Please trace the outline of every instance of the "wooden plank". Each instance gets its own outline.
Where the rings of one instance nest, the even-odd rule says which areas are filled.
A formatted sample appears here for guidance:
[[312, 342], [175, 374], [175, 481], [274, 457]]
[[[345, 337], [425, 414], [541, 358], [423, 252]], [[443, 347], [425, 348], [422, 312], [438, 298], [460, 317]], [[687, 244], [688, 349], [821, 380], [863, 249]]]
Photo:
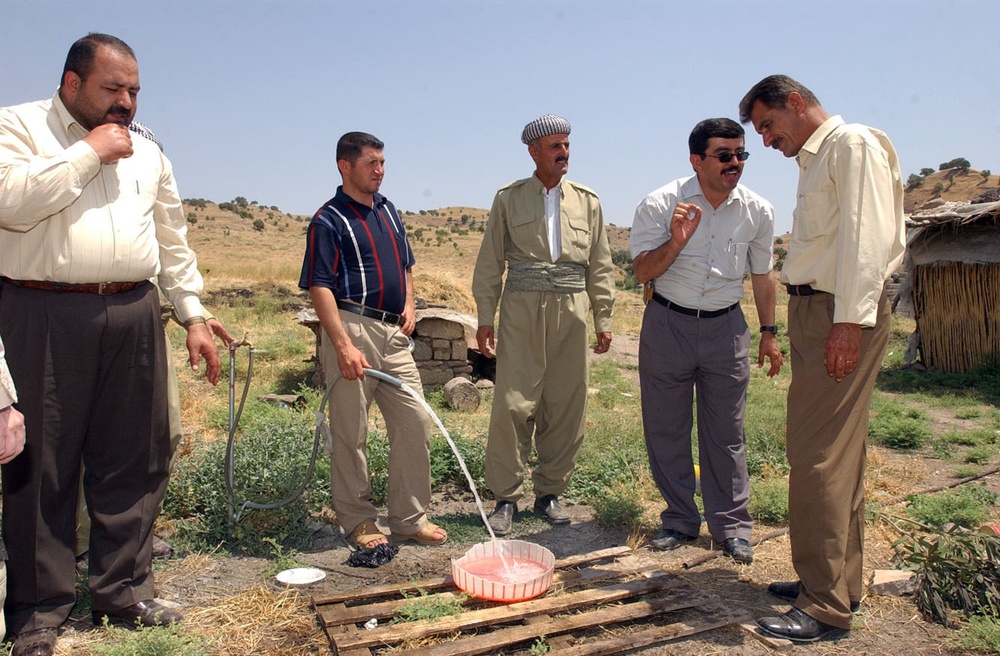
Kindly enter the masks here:
[[546, 597], [463, 613], [458, 617], [438, 618], [432, 621], [418, 621], [370, 630], [337, 638], [338, 648], [371, 647], [413, 640], [437, 634], [472, 629], [477, 627], [521, 620], [542, 613], [558, 613], [586, 606], [613, 602], [662, 590], [678, 584], [676, 576], [661, 574], [647, 579], [640, 579], [597, 588], [583, 590], [553, 597]]
[[[396, 594], [406, 591], [416, 592], [419, 588], [428, 591], [450, 588], [454, 586], [452, 576], [447, 576], [416, 581], [408, 581], [400, 583], [393, 583], [354, 589], [346, 591], [325, 593], [314, 595], [312, 599], [314, 607], [331, 604], [353, 602], [361, 602], [365, 600]], [[631, 553], [631, 549], [625, 545], [571, 556], [556, 561], [554, 567], [558, 570], [565, 569], [599, 561], [618, 557]]]
[[[423, 656], [470, 656], [487, 653], [493, 650], [541, 637], [552, 636], [553, 640], [547, 640], [550, 647], [555, 647], [554, 641], [567, 642], [559, 639], [568, 632], [629, 621], [639, 621], [659, 614], [702, 605], [719, 599], [715, 595], [704, 592], [685, 590], [679, 594], [604, 607], [593, 610], [554, 617], [549, 615], [537, 616], [526, 625], [509, 627], [459, 640], [419, 649], [408, 649], [407, 653]], [[559, 648], [567, 648], [572, 645], [566, 645]]]
[[[393, 617], [402, 605], [408, 603], [411, 599], [402, 598], [351, 606], [341, 603], [323, 605], [316, 609], [323, 626], [329, 626], [352, 623], [362, 623], [374, 618], [381, 620]], [[605, 567], [599, 566], [576, 570], [555, 572], [549, 593], [603, 580], [609, 580], [634, 575], [649, 575], [661, 571], [657, 564], [625, 564], [618, 562]], [[458, 593], [448, 591], [435, 593], [435, 597], [448, 601], [457, 597]], [[470, 603], [474, 607], [476, 603], [475, 598], [470, 598]], [[483, 601], [480, 605], [492, 602]]]
[[795, 644], [789, 640], [768, 635], [761, 631], [756, 624], [747, 622], [740, 625], [743, 630], [764, 645], [773, 650], [778, 651], [784, 651], [789, 649]]
[[679, 622], [664, 626], [653, 627], [649, 629], [612, 638], [579, 644], [559, 652], [561, 656], [604, 656], [642, 648], [683, 637], [745, 621], [751, 616], [743, 609], [720, 606], [713, 606], [711, 611], [689, 622]]

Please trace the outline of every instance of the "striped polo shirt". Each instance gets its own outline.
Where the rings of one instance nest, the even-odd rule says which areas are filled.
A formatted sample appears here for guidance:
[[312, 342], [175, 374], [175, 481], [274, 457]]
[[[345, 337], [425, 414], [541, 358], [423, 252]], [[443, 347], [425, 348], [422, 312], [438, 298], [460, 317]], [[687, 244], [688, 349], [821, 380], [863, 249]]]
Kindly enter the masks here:
[[308, 226], [306, 248], [299, 285], [303, 289], [320, 286], [330, 288], [337, 299], [351, 300], [366, 306], [397, 314], [403, 312], [406, 296], [406, 270], [412, 267], [415, 261], [403, 224], [394, 205], [381, 194], [374, 194], [374, 207], [369, 207], [354, 200], [344, 193], [341, 185], [334, 197], [319, 209]]

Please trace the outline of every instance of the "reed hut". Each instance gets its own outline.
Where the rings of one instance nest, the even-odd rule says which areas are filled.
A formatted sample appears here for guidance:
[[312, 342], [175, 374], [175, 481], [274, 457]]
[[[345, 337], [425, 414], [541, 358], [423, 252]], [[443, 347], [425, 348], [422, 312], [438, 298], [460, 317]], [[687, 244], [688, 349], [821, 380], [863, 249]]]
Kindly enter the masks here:
[[945, 203], [935, 208], [914, 213], [907, 221], [907, 276], [905, 292], [910, 290], [916, 324], [916, 343], [923, 363], [928, 367], [952, 373], [965, 372], [1000, 356], [1000, 202], [982, 203]]

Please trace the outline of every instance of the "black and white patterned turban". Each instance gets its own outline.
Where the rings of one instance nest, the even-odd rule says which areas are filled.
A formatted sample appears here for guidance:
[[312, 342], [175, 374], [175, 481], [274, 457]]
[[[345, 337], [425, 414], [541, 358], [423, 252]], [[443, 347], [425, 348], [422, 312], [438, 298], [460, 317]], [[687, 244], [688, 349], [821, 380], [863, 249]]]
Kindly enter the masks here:
[[528, 144], [542, 137], [554, 134], [569, 134], [571, 130], [570, 123], [563, 117], [552, 114], [546, 114], [532, 121], [525, 126], [522, 132], [521, 139], [523, 144]]

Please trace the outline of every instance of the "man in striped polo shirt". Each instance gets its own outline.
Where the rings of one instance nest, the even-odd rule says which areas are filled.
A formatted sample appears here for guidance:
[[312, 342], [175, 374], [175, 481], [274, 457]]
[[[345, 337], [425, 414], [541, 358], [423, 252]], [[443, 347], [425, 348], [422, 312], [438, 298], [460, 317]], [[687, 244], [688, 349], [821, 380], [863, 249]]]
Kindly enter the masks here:
[[364, 375], [364, 369], [376, 369], [402, 380], [411, 388], [422, 393], [421, 379], [409, 349], [409, 336], [415, 328], [415, 306], [412, 279], [414, 256], [395, 205], [378, 192], [384, 175], [383, 142], [368, 133], [349, 132], [338, 140], [336, 158], [343, 183], [314, 216], [307, 231], [307, 244], [299, 286], [308, 290], [323, 329], [320, 358], [329, 383], [338, 370], [343, 379], [336, 383], [330, 397], [332, 497], [337, 519], [352, 547], [371, 552], [388, 541], [375, 524], [377, 512], [371, 500], [366, 451], [369, 406], [375, 399], [384, 417], [390, 445], [388, 503], [388, 527], [396, 539], [411, 539], [423, 545], [444, 544], [447, 532], [427, 520], [426, 509], [430, 501], [429, 417], [412, 396], [395, 386]]

